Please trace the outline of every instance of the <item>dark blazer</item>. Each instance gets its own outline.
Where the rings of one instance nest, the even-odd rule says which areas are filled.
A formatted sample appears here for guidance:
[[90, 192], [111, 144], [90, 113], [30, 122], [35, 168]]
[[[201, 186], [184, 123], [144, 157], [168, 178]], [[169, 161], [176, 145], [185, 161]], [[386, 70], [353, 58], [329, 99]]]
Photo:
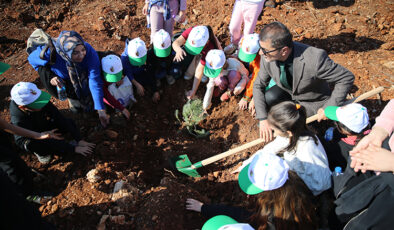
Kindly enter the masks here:
[[[260, 70], [254, 84], [253, 89], [254, 99], [256, 110], [256, 119], [267, 119], [267, 107], [264, 94], [265, 88], [272, 77], [277, 85], [292, 96], [292, 100], [297, 101], [306, 108], [308, 117], [315, 114], [319, 108], [324, 108], [327, 106], [334, 106], [341, 105], [345, 102], [346, 96], [354, 81], [354, 75], [348, 70], [332, 61], [324, 50], [309, 46], [298, 42], [294, 42], [293, 50], [294, 54], [293, 65], [293, 87], [292, 91], [285, 88], [280, 81], [280, 71], [276, 61], [270, 62], [266, 62], [264, 58], [261, 58], [260, 65]], [[331, 92], [329, 84], [333, 85], [333, 89]]]

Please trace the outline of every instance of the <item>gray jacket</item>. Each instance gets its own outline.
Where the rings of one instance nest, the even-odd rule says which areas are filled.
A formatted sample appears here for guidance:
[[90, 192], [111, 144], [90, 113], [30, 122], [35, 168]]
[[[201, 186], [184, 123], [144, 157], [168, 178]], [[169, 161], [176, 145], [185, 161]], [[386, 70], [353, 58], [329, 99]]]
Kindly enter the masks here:
[[[253, 90], [254, 99], [256, 110], [256, 119], [262, 120], [267, 118], [268, 112], [264, 94], [265, 88], [272, 77], [277, 85], [292, 96], [292, 100], [297, 101], [306, 108], [307, 116], [315, 114], [319, 108], [324, 108], [327, 106], [336, 106], [341, 105], [345, 102], [346, 96], [354, 81], [354, 75], [348, 70], [332, 61], [324, 50], [309, 46], [298, 42], [294, 42], [293, 50], [294, 54], [293, 67], [293, 87], [292, 91], [285, 88], [280, 81], [280, 71], [278, 66], [275, 61], [271, 62], [266, 62], [264, 58], [261, 58], [260, 65], [260, 70], [254, 83]], [[329, 84], [332, 84], [333, 89], [331, 92]]]

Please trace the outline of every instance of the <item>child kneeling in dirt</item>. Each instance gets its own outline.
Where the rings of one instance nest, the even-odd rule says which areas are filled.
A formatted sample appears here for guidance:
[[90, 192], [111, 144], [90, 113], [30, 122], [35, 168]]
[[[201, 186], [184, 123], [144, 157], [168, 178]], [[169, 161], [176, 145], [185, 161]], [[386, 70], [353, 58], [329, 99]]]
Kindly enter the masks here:
[[[320, 194], [331, 187], [331, 171], [328, 164], [326, 153], [322, 145], [317, 136], [307, 129], [306, 124], [306, 113], [305, 108], [300, 105], [290, 101], [286, 101], [273, 106], [269, 111], [267, 120], [271, 128], [274, 132], [275, 139], [264, 147], [261, 151], [266, 152], [273, 152], [282, 155], [284, 159], [290, 167], [290, 169], [296, 172], [305, 183], [315, 196]], [[248, 160], [244, 161], [241, 167], [235, 171], [239, 171], [248, 164], [252, 160], [254, 155], [252, 155]]]
[[[261, 56], [256, 54], [260, 51], [259, 39], [258, 34], [254, 33], [245, 36], [240, 43], [240, 48], [238, 54], [239, 59], [244, 62], [249, 63], [249, 72], [250, 70], [249, 82], [247, 83], [244, 95], [240, 101], [238, 105], [240, 110], [248, 109], [254, 117], [255, 113], [255, 108], [253, 98], [253, 84], [260, 70], [260, 64]], [[266, 89], [267, 90], [275, 84], [275, 80], [274, 82], [272, 78], [269, 84]]]
[[16, 144], [21, 148], [35, 154], [40, 162], [45, 164], [50, 162], [53, 154], [65, 155], [63, 154], [74, 152], [85, 156], [92, 153], [95, 146], [96, 145], [82, 140], [78, 129], [73, 121], [64, 117], [59, 111], [50, 101], [51, 96], [47, 92], [39, 90], [35, 84], [28, 82], [19, 82], [11, 89], [11, 98], [10, 109], [11, 121], [14, 125], [37, 132], [40, 132], [48, 130], [57, 129], [64, 134], [69, 132], [76, 142], [75, 145], [62, 140], [50, 139], [40, 140], [14, 135]]
[[255, 229], [317, 229], [317, 220], [313, 196], [300, 178], [293, 171], [289, 171], [289, 165], [282, 159], [271, 152], [260, 150], [254, 156], [252, 160], [241, 171], [238, 178], [238, 182], [241, 190], [247, 194], [252, 196], [254, 206], [253, 210], [248, 210], [241, 207], [228, 206], [224, 205], [204, 204], [199, 201], [189, 198], [186, 202], [186, 209], [199, 212], [208, 218], [219, 215], [226, 215], [241, 223], [248, 223]]
[[158, 102], [160, 99], [160, 95], [157, 87], [153, 69], [151, 65], [147, 59], [147, 49], [145, 43], [140, 38], [136, 38], [131, 40], [127, 39], [125, 43], [125, 49], [121, 56], [124, 74], [128, 77], [131, 82], [136, 86], [137, 92], [140, 96], [144, 96], [145, 92], [145, 87], [149, 87], [152, 93], [152, 98], [153, 102]]
[[[212, 50], [207, 53], [206, 59], [206, 63], [204, 69], [204, 73], [209, 79], [206, 92], [204, 98], [203, 107], [205, 111], [210, 108], [212, 96], [218, 97], [221, 93], [220, 97], [221, 101], [227, 101], [232, 94], [237, 95], [241, 93], [244, 89], [246, 85], [249, 80], [249, 72], [241, 62], [235, 58], [229, 58], [226, 60], [223, 50]], [[218, 86], [215, 90], [214, 86]]]
[[112, 52], [107, 52], [103, 53], [99, 52], [100, 60], [101, 60], [102, 72], [104, 80], [104, 85], [103, 89], [104, 97], [104, 102], [113, 108], [117, 109], [119, 111], [128, 119], [130, 118], [130, 113], [127, 107], [129, 107], [136, 102], [133, 92], [133, 86], [131, 82], [127, 77], [125, 78], [123, 74], [123, 69], [121, 60], [119, 56]]
[[[360, 104], [356, 103], [352, 103], [341, 107], [333, 106], [327, 106], [324, 111], [325, 117], [331, 120], [333, 120], [337, 129], [336, 130], [332, 127], [327, 130], [324, 143], [331, 169], [332, 170], [338, 166], [345, 170], [349, 156], [349, 152], [355, 147], [359, 140], [370, 132], [369, 117], [366, 108]], [[335, 131], [339, 132], [339, 134]]]

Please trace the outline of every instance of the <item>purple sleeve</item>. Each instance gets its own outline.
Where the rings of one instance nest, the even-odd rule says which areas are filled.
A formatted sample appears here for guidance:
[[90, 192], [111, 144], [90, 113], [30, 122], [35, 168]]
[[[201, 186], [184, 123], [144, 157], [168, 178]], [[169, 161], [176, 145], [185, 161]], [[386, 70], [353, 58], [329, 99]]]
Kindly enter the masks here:
[[105, 109], [103, 99], [103, 82], [101, 78], [101, 68], [99, 58], [97, 53], [89, 44], [85, 42], [86, 52], [86, 56], [87, 66], [89, 78], [89, 86], [92, 96], [94, 103], [94, 109], [97, 110], [101, 110]]
[[180, 0], [180, 5], [179, 9], [183, 11], [187, 9], [187, 0]]

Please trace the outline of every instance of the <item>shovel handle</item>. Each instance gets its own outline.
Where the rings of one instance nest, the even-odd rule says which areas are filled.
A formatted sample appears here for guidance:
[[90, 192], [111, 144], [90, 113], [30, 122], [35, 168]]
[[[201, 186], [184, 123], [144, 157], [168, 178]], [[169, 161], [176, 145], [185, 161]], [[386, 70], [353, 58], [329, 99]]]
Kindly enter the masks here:
[[205, 166], [214, 162], [221, 159], [226, 157], [244, 150], [262, 143], [264, 143], [264, 139], [260, 138], [253, 141], [247, 143], [243, 145], [239, 146], [235, 148], [222, 153], [211, 157], [201, 161], [202, 166]]
[[[205, 166], [226, 157], [257, 145], [265, 142], [262, 140], [264, 139], [260, 138], [255, 140], [227, 151], [198, 162], [198, 166], [200, 167]], [[384, 89], [385, 88], [381, 86], [377, 88], [369, 91], [361, 95], [355, 99], [352, 103], [355, 103], [363, 100], [376, 94], [381, 93]], [[318, 118], [317, 114], [314, 115], [309, 117], [308, 117], [306, 121], [307, 124], [314, 121]]]
[[[352, 103], [356, 103], [361, 101], [374, 95], [380, 93], [384, 90], [384, 87], [380, 86], [380, 87], [373, 89], [357, 97]], [[308, 117], [306, 121], [307, 124], [316, 121], [318, 118], [318, 114], [315, 114], [315, 115]]]

